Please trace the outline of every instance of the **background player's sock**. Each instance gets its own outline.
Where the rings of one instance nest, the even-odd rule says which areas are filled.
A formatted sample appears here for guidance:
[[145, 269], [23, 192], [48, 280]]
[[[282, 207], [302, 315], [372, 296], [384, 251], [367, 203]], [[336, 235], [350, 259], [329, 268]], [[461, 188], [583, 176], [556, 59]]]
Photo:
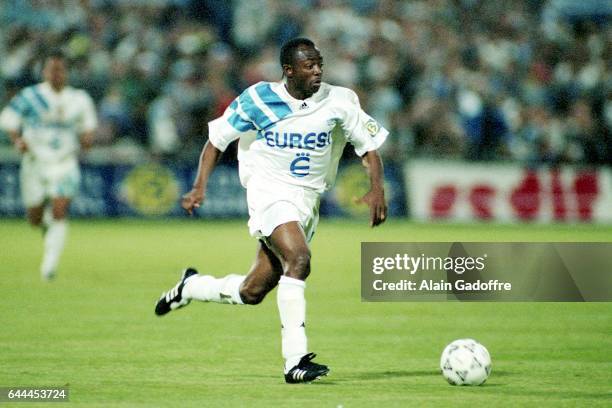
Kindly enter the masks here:
[[44, 279], [48, 279], [52, 278], [55, 272], [64, 247], [67, 233], [67, 223], [65, 219], [57, 220], [53, 219], [49, 223], [47, 231], [44, 238], [44, 253], [43, 260], [41, 264], [41, 274]]
[[305, 287], [305, 282], [300, 280], [284, 276], [282, 276], [279, 282], [277, 294], [277, 301], [282, 327], [281, 331], [282, 337], [282, 354], [285, 359], [285, 373], [298, 364], [302, 356], [307, 355], [307, 338], [305, 332], [305, 326], [306, 304], [304, 293]]
[[193, 299], [206, 302], [228, 303], [235, 304], [244, 304], [239, 293], [240, 286], [246, 276], [232, 274], [219, 279], [208, 275], [197, 275], [187, 279], [181, 295], [186, 299]]
[[45, 235], [49, 227], [52, 223], [54, 220], [53, 216], [52, 207], [51, 205], [46, 205], [43, 211], [42, 224], [41, 226], [43, 230], [43, 235]]

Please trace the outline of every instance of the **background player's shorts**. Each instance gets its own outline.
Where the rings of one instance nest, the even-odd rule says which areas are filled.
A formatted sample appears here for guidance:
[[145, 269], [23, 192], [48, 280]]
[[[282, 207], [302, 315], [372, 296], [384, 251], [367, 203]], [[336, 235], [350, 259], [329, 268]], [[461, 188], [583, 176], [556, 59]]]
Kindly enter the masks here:
[[319, 219], [320, 194], [311, 190], [282, 184], [250, 180], [247, 189], [247, 196], [248, 208], [250, 217], [248, 223], [250, 234], [257, 238], [264, 238], [270, 236], [274, 229], [281, 224], [293, 221], [299, 222], [303, 229], [308, 243], [312, 239]]
[[56, 163], [42, 163], [30, 155], [26, 154], [22, 160], [20, 172], [20, 180], [22, 199], [26, 208], [35, 207], [41, 205], [47, 198], [51, 199], [59, 197], [72, 198], [78, 191], [80, 180], [80, 172], [77, 160], [73, 158], [69, 158], [63, 161]]

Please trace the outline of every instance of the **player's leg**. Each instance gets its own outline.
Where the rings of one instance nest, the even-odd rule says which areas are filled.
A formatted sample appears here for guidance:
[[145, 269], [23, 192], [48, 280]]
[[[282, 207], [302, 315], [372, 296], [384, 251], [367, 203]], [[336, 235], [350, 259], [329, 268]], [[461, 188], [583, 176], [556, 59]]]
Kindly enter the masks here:
[[201, 301], [210, 301], [219, 303], [258, 304], [263, 300], [267, 293], [277, 285], [282, 273], [282, 267], [272, 252], [260, 241], [258, 245], [256, 257], [247, 275], [229, 275], [220, 279], [205, 275], [194, 276], [186, 283], [183, 292], [184, 297]]
[[26, 208], [26, 213], [28, 221], [32, 226], [38, 227], [42, 225], [45, 205], [45, 196], [46, 194], [44, 182], [40, 173], [39, 168], [33, 160], [28, 157], [24, 157], [20, 169], [20, 183], [21, 195], [23, 203]]
[[26, 212], [28, 221], [32, 226], [41, 228], [43, 233], [43, 237], [46, 235], [48, 228], [52, 221], [52, 207], [46, 201], [42, 201], [42, 204], [37, 205], [27, 208]]
[[66, 220], [68, 217], [68, 212], [71, 202], [71, 198], [65, 197], [56, 197], [51, 200], [52, 215], [54, 220]]
[[210, 302], [236, 304], [257, 304], [261, 302], [267, 293], [276, 286], [282, 274], [282, 267], [274, 255], [263, 243], [259, 242], [256, 258], [247, 276], [231, 274], [221, 278], [216, 278], [209, 275], [201, 275], [193, 268], [186, 269], [176, 286], [163, 294], [156, 304], [155, 313], [161, 316], [172, 310], [180, 308], [189, 304], [191, 300], [197, 300], [205, 302]]
[[261, 303], [267, 294], [278, 285], [279, 280], [283, 274], [282, 265], [274, 253], [260, 240], [256, 259], [245, 279], [240, 286], [240, 296], [244, 303], [254, 305]]
[[44, 239], [44, 254], [41, 266], [41, 273], [44, 279], [49, 279], [54, 277], [66, 242], [68, 231], [68, 213], [71, 201], [78, 191], [80, 179], [80, 172], [76, 158], [70, 158], [63, 162], [52, 165], [49, 165], [44, 168], [40, 167], [43, 172], [42, 178], [45, 180], [47, 198], [49, 196], [51, 210], [49, 216], [46, 213], [43, 220], [47, 229]]
[[310, 361], [316, 356], [312, 353], [308, 353], [307, 340], [305, 329], [306, 314], [305, 287], [305, 280], [310, 272], [310, 263], [311, 255], [303, 229], [298, 222], [293, 221], [277, 226], [269, 237], [271, 247], [280, 260], [283, 268], [283, 275], [278, 282], [277, 301], [282, 327], [282, 353], [285, 360], [285, 380], [290, 383], [294, 383], [312, 381], [326, 374], [330, 371], [326, 366], [314, 363]]
[[277, 226], [269, 237], [269, 241], [272, 249], [280, 260], [283, 270], [283, 276], [302, 281], [305, 281], [310, 273], [310, 263], [311, 253], [303, 230], [298, 221], [292, 221], [287, 223]]
[[50, 220], [46, 220], [46, 226], [47, 230], [44, 237], [44, 253], [43, 260], [41, 264], [41, 274], [44, 279], [50, 279], [54, 277], [62, 253], [64, 248], [68, 231], [67, 217], [68, 211], [70, 205], [71, 199], [67, 197], [56, 197], [51, 200], [51, 215]]
[[303, 231], [298, 222], [290, 222], [277, 226], [269, 237], [270, 245], [281, 261], [283, 269], [283, 275], [279, 281], [279, 285], [277, 293], [277, 303], [281, 321], [282, 347], [282, 353], [285, 360], [285, 369], [286, 373], [299, 362], [301, 358], [308, 353], [305, 326], [306, 305], [304, 292], [305, 288], [305, 281], [310, 271], [310, 252]]
[[[46, 197], [48, 192], [46, 187], [45, 176], [40, 165], [30, 156], [25, 155], [22, 161], [20, 171], [20, 184], [22, 200], [27, 210], [27, 219], [32, 226], [43, 228], [43, 234], [46, 235], [47, 222]], [[41, 274], [42, 278], [47, 280], [52, 277], [52, 273], [45, 271], [41, 268]]]
[[37, 227], [41, 226], [42, 224], [44, 209], [44, 205], [42, 204], [40, 205], [39, 205], [27, 208], [26, 212], [28, 221], [32, 226]]

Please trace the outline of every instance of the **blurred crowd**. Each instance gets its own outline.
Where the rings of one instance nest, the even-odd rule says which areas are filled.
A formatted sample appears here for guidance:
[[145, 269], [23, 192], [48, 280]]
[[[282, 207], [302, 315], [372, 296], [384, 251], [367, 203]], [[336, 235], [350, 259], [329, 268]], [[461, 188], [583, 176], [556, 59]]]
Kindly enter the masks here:
[[[594, 0], [527, 0], [505, 1], [461, 0], [394, 1], [388, 0], [233, 0], [44, 0], [18, 1], [0, 0], [0, 106], [4, 106], [16, 91], [40, 80], [41, 55], [51, 48], [62, 47], [70, 58], [70, 84], [88, 90], [97, 103], [100, 125], [97, 135], [97, 146], [135, 146], [145, 153], [175, 160], [194, 160], [207, 136], [207, 122], [222, 113], [231, 100], [247, 86], [261, 80], [279, 81], [282, 73], [278, 62], [279, 45], [295, 36], [308, 36], [317, 43], [325, 59], [324, 75], [327, 82], [352, 88], [359, 94], [363, 108], [392, 132], [382, 152], [386, 160], [401, 161], [417, 156], [456, 158], [471, 160], [513, 160], [533, 164], [612, 164], [612, 48], [611, 3]], [[225, 160], [236, 160], [229, 153]]]

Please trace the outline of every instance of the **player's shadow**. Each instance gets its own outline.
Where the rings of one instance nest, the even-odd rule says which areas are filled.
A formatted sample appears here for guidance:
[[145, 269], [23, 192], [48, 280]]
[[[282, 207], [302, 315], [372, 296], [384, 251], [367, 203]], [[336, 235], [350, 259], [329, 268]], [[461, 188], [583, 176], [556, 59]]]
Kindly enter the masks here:
[[[441, 377], [441, 374], [439, 370], [389, 370], [385, 371], [372, 371], [357, 373], [351, 375], [343, 378], [325, 377], [322, 378], [318, 381], [311, 383], [318, 386], [332, 386], [341, 385], [347, 383], [351, 383], [355, 381], [380, 380], [387, 380], [395, 378], [426, 377]], [[517, 374], [509, 371], [496, 370], [492, 372], [492, 376], [499, 377], [504, 377]], [[487, 382], [484, 386], [488, 388], [492, 387], [503, 386], [502, 384]], [[276, 378], [276, 376], [270, 376], [270, 378]]]
[[[358, 373], [350, 377], [351, 379], [364, 380], [380, 380], [406, 377], [404, 378], [415, 377], [437, 377], [442, 375], [439, 370], [397, 370], [395, 371], [388, 371], [368, 372]], [[492, 376], [499, 377], [505, 377], [514, 375], [514, 373], [507, 371], [497, 370], [492, 372]], [[487, 383], [487, 387], [498, 386], [501, 384]]]
[[512, 376], [516, 374], [516, 373], [510, 371], [500, 370], [496, 370], [494, 368], [491, 375], [497, 377], [499, 376], [500, 377]]
[[421, 377], [440, 376], [439, 371], [417, 371], [399, 370], [397, 371], [384, 371], [374, 372], [372, 371], [352, 374], [344, 378], [324, 377], [321, 380], [311, 383], [317, 386], [333, 386], [342, 385], [348, 383], [352, 383], [356, 381], [380, 380], [403, 377]]
[[439, 376], [441, 372], [432, 370], [396, 370], [394, 371], [372, 371], [360, 373], [351, 376], [352, 379], [367, 380], [372, 380], [392, 378], [407, 377], [420, 377]]

